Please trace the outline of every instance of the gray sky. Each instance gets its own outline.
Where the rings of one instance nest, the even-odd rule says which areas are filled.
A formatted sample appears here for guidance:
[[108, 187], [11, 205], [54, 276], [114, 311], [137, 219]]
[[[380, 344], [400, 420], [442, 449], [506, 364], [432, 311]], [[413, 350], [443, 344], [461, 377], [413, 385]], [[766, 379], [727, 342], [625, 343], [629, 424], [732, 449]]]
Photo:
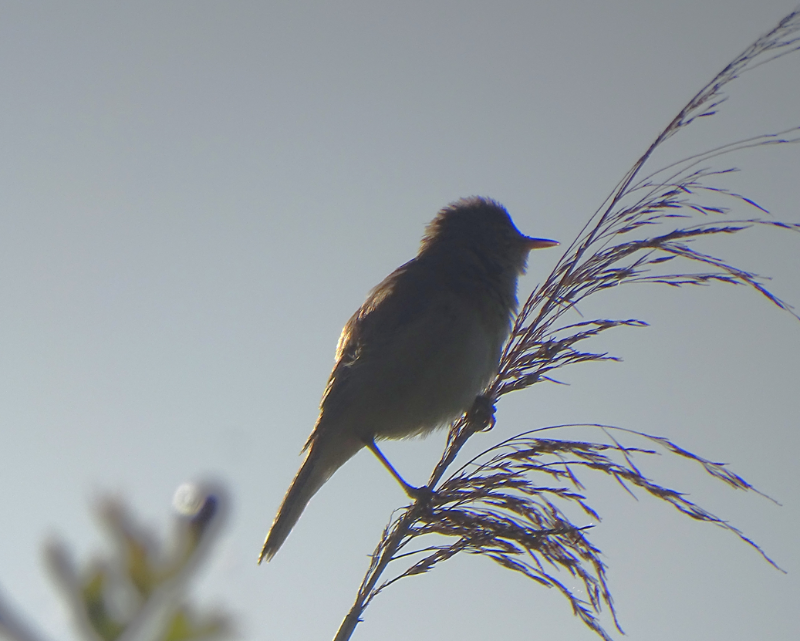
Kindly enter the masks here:
[[[120, 492], [153, 526], [165, 523], [174, 489], [187, 479], [211, 476], [228, 483], [234, 502], [227, 533], [204, 578], [199, 597], [239, 613], [244, 639], [330, 639], [349, 607], [381, 529], [405, 497], [371, 455], [360, 453], [321, 490], [272, 564], [258, 568], [254, 562], [274, 513], [300, 462], [299, 451], [313, 424], [340, 328], [374, 284], [415, 253], [423, 228], [440, 207], [461, 196], [484, 194], [504, 202], [522, 231], [568, 243], [646, 146], [693, 94], [743, 48], [794, 8], [795, 0], [635, 2], [293, 2], [4, 3], [0, 20], [0, 140], [0, 422], [3, 437], [0, 452], [0, 590], [53, 637], [66, 638], [67, 621], [40, 561], [44, 537], [58, 531], [85, 557], [102, 540], [88, 506], [102, 491]], [[794, 639], [800, 598], [798, 416], [800, 322], [741, 287], [679, 290], [639, 287], [612, 293], [583, 311], [646, 319], [649, 329], [619, 330], [596, 346], [623, 356], [623, 364], [590, 365], [561, 373], [569, 387], [544, 386], [503, 399], [497, 435], [477, 436], [485, 442], [541, 425], [586, 421], [612, 423], [669, 437], [701, 455], [724, 462], [784, 505], [726, 490], [692, 468], [666, 459], [647, 469], [744, 530], [790, 573], [782, 575], [729, 533], [692, 522], [653, 500], [635, 500], [600, 478], [589, 487], [605, 518], [591, 535], [605, 553], [621, 621], [630, 639]], [[576, 620], [562, 597], [480, 559], [463, 558], [393, 587], [375, 601], [355, 639], [597, 638]], [[800, 56], [794, 54], [737, 82], [723, 114], [672, 141], [669, 152], [680, 156], [734, 139], [800, 124]], [[797, 173], [800, 147], [758, 151], [730, 160], [744, 170], [725, 182], [789, 221], [800, 222]], [[800, 305], [800, 236], [763, 232], [710, 247], [746, 268], [773, 276], [772, 290]], [[443, 437], [387, 445], [389, 456], [412, 482], [424, 482]], [[559, 257], [555, 250], [534, 254], [519, 294], [525, 297]]]

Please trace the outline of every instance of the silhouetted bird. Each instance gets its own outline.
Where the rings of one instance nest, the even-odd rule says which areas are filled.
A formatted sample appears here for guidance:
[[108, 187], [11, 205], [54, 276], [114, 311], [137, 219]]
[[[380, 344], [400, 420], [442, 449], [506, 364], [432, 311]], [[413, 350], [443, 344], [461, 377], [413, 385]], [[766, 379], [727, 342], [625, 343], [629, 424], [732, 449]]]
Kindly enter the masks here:
[[375, 445], [375, 439], [399, 439], [424, 434], [447, 424], [469, 409], [497, 372], [502, 349], [509, 334], [512, 317], [517, 307], [517, 279], [524, 273], [529, 250], [557, 245], [555, 241], [527, 237], [518, 231], [504, 207], [492, 200], [474, 197], [457, 201], [441, 210], [427, 228], [417, 256], [393, 272], [373, 290], [365, 302], [346, 324], [337, 345], [336, 362], [322, 399], [319, 418], [304, 448], [306, 457], [286, 495], [265, 542], [258, 562], [271, 559], [285, 540], [311, 498], [335, 471], [364, 447], [370, 448], [413, 497], [417, 492], [399, 476]]

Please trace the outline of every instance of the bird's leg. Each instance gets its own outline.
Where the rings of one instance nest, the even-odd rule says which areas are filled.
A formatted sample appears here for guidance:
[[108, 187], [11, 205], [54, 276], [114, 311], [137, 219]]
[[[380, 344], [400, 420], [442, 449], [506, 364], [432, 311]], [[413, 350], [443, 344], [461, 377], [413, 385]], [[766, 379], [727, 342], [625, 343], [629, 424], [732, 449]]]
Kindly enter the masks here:
[[425, 486], [417, 488], [406, 482], [396, 470], [376, 445], [374, 439], [369, 438], [365, 438], [364, 443], [372, 452], [399, 483], [408, 496], [414, 499], [418, 499], [431, 493], [430, 489]]
[[467, 414], [468, 421], [473, 424], [476, 431], [487, 431], [492, 429], [496, 423], [495, 412], [495, 403], [493, 399], [485, 395], [478, 395]]

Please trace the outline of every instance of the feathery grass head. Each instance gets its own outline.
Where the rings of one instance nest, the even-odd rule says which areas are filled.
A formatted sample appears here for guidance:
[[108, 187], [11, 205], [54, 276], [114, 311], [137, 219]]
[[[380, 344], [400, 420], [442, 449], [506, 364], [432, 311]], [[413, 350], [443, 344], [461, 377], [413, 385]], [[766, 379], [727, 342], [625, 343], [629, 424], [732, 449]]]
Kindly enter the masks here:
[[[687, 499], [683, 493], [655, 482], [641, 471], [641, 460], [660, 452], [696, 462], [715, 479], [735, 489], [754, 491], [752, 486], [724, 466], [689, 452], [664, 438], [609, 426], [595, 425], [604, 438], [596, 442], [555, 438], [571, 426], [546, 427], [526, 432], [498, 444], [453, 471], [449, 472], [466, 440], [489, 423], [479, 405], [495, 403], [501, 396], [553, 378], [554, 372], [568, 365], [615, 359], [610, 354], [583, 349], [584, 342], [611, 328], [644, 326], [639, 319], [584, 318], [576, 313], [579, 304], [590, 296], [621, 285], [653, 283], [676, 287], [720, 283], [751, 287], [773, 304], [799, 318], [791, 307], [768, 290], [761, 277], [699, 249], [698, 242], [710, 237], [727, 237], [757, 227], [800, 232], [800, 224], [775, 220], [755, 201], [713, 183], [735, 169], [714, 166], [720, 158], [751, 149], [800, 142], [800, 127], [732, 142], [646, 173], [654, 153], [664, 142], [702, 118], [713, 116], [726, 99], [725, 87], [746, 72], [800, 49], [800, 13], [797, 9], [745, 50], [689, 101], [627, 173], [568, 248], [544, 283], [528, 298], [517, 316], [497, 376], [476, 408], [452, 425], [444, 453], [428, 481], [433, 494], [400, 511], [386, 528], [352, 608], [338, 632], [337, 641], [349, 639], [367, 604], [386, 587], [405, 577], [426, 573], [443, 561], [463, 552], [486, 556], [540, 584], [559, 590], [571, 605], [574, 613], [603, 639], [611, 639], [598, 618], [606, 607], [619, 630], [600, 552], [590, 541], [591, 529], [600, 518], [585, 496], [584, 478], [591, 473], [609, 476], [630, 493], [643, 493], [666, 502], [690, 518], [716, 525], [737, 535], [777, 568], [758, 546], [736, 528]], [[733, 206], [746, 206], [752, 215], [733, 220], [728, 216]], [[568, 586], [563, 577], [578, 579], [579, 591]], [[380, 578], [391, 566], [394, 576], [380, 584]]]

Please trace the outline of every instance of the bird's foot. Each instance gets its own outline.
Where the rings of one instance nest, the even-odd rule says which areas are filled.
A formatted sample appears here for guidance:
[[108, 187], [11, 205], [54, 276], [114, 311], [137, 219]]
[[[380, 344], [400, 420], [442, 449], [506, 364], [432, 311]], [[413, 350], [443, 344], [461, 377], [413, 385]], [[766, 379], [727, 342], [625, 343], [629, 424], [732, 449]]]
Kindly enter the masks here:
[[478, 395], [467, 414], [467, 420], [474, 427], [475, 431], [487, 431], [492, 429], [496, 423], [495, 412], [495, 400], [485, 395]]
[[409, 485], [404, 488], [409, 497], [418, 502], [425, 504], [430, 502], [435, 493], [430, 487], [426, 486], [414, 487]]

